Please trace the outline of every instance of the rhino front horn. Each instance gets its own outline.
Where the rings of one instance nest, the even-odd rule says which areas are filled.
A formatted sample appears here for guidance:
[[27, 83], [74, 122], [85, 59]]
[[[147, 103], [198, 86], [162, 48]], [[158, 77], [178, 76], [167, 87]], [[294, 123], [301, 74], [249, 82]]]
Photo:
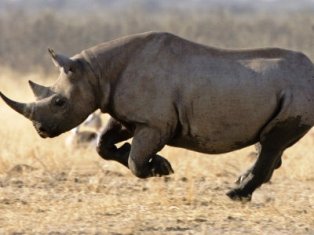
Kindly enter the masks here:
[[12, 109], [26, 117], [26, 118], [31, 119], [32, 117], [34, 106], [34, 104], [33, 103], [29, 104], [21, 103], [14, 101], [5, 96], [4, 94], [0, 92], [0, 95], [1, 97], [7, 105], [11, 107]]
[[31, 88], [33, 92], [33, 93], [37, 99], [41, 99], [46, 97], [49, 96], [50, 90], [48, 87], [43, 86], [31, 81], [30, 79], [29, 81], [28, 81]]

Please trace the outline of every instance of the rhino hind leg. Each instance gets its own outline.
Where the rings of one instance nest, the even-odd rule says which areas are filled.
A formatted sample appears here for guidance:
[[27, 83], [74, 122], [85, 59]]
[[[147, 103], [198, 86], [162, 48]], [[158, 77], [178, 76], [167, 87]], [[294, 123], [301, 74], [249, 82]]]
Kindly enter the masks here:
[[285, 121], [271, 123], [271, 129], [267, 128], [266, 131], [262, 132], [260, 144], [261, 144], [261, 150], [259, 155], [254, 165], [242, 176], [238, 186], [227, 193], [230, 198], [236, 200], [250, 200], [251, 196], [255, 189], [259, 187], [264, 183], [270, 180], [274, 170], [280, 167], [281, 163], [281, 157], [285, 149], [289, 147], [295, 143], [304, 136], [311, 127], [307, 125], [301, 125], [298, 117], [296, 118], [290, 118]]
[[145, 178], [157, 176], [162, 176], [171, 174], [174, 172], [172, 168], [170, 163], [164, 158], [156, 154], [159, 151], [163, 148], [166, 142], [166, 138], [160, 135], [160, 132], [152, 128], [146, 127], [139, 127], [135, 132], [134, 138], [133, 138], [131, 150], [128, 161], [128, 165], [132, 173], [136, 176], [140, 178]]
[[126, 129], [122, 124], [115, 120], [116, 119], [111, 118], [108, 123], [104, 130], [101, 134], [97, 144], [97, 152], [103, 159], [108, 160], [113, 160], [118, 162], [127, 167], [128, 167], [128, 157], [130, 152], [131, 146], [129, 143], [125, 143], [119, 148], [116, 147], [115, 144], [127, 140], [133, 136], [132, 132]]
[[288, 92], [281, 96], [280, 103], [278, 109], [278, 111], [261, 132], [259, 141], [260, 145], [260, 152], [255, 163], [246, 173], [242, 175], [238, 181], [239, 185], [227, 193], [230, 198], [236, 200], [250, 200], [251, 196], [255, 189], [259, 187], [264, 183], [270, 180], [275, 169], [280, 167], [281, 163], [281, 157], [285, 149], [291, 146], [299, 140], [311, 129], [311, 125], [304, 124], [301, 115], [295, 110], [299, 110], [299, 105], [297, 101], [293, 99], [291, 94]]
[[[236, 184], [240, 184], [249, 176], [252, 171], [254, 167], [254, 165], [246, 171], [238, 177], [238, 178], [235, 182]], [[275, 164], [274, 169], [274, 170], [278, 169], [282, 165], [282, 161], [281, 157], [280, 157]], [[269, 182], [272, 176], [272, 174], [271, 174], [265, 179], [264, 183], [265, 183]], [[260, 155], [260, 151], [257, 155], [258, 156]]]

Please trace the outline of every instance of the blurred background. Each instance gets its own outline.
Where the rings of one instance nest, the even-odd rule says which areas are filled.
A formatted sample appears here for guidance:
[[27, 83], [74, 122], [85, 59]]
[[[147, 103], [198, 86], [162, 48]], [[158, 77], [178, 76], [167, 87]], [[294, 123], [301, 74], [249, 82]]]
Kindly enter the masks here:
[[98, 43], [126, 35], [147, 31], [168, 31], [198, 42], [218, 47], [235, 48], [266, 47], [281, 47], [302, 51], [313, 59], [314, 55], [314, 0], [258, 0], [254, 1], [246, 0], [182, 0], [178, 1], [170, 0], [89, 0], [49, 0], [45, 1], [39, 0], [0, 0], [0, 67], [11, 67], [14, 71], [25, 72], [33, 72], [37, 70], [41, 70], [48, 73], [56, 70], [51, 64], [46, 48], [50, 47], [67, 55], [72, 55]]

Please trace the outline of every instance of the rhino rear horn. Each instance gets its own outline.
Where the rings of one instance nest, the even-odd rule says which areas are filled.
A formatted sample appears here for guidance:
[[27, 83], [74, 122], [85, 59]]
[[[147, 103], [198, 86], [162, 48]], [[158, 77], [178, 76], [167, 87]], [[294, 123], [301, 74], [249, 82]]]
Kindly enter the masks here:
[[43, 86], [31, 81], [30, 79], [29, 81], [28, 81], [31, 88], [33, 92], [33, 93], [37, 99], [42, 99], [48, 97], [51, 91], [50, 88]]
[[52, 60], [56, 67], [58, 67], [60, 69], [64, 68], [63, 69], [65, 73], [68, 73], [69, 71], [73, 72], [74, 68], [75, 62], [68, 57], [60, 54], [55, 53], [53, 49], [49, 48], [48, 49], [48, 50], [52, 59]]
[[12, 100], [7, 97], [2, 93], [0, 91], [0, 95], [1, 97], [7, 105], [11, 107], [12, 109], [21, 114], [27, 118], [31, 120], [32, 118], [33, 113], [34, 105], [33, 103], [28, 104], [24, 103], [17, 102]]

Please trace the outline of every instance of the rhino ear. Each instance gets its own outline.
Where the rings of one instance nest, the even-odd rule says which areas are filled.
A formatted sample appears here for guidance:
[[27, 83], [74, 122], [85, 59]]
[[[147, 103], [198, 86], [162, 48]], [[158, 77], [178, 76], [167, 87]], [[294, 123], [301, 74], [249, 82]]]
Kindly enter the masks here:
[[56, 67], [60, 68], [58, 69], [63, 69], [65, 73], [72, 72], [74, 72], [75, 65], [75, 61], [71, 60], [69, 57], [59, 54], [55, 53], [54, 50], [49, 48], [48, 50], [52, 59], [52, 60]]

